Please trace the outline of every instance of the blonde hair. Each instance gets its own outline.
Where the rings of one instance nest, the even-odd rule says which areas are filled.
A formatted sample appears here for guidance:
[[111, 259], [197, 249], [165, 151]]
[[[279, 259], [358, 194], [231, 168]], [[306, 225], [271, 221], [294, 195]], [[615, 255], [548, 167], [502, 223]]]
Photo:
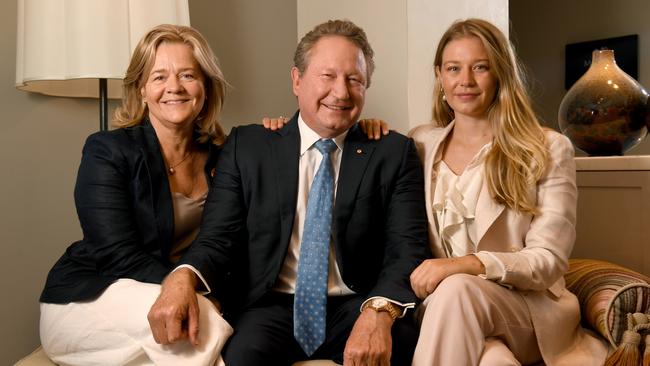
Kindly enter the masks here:
[[210, 142], [217, 145], [222, 144], [226, 137], [218, 120], [223, 106], [227, 84], [222, 72], [219, 67], [218, 61], [204, 37], [195, 29], [185, 26], [163, 24], [153, 28], [140, 40], [133, 53], [123, 83], [123, 93], [122, 106], [115, 111], [113, 125], [119, 128], [129, 127], [140, 124], [147, 112], [147, 106], [142, 100], [141, 91], [154, 64], [157, 49], [163, 43], [181, 43], [189, 46], [202, 71], [205, 80], [206, 98], [203, 108], [195, 122], [198, 135], [197, 140], [202, 143]]
[[[435, 55], [434, 65], [439, 71], [442, 64], [442, 54], [447, 44], [454, 40], [467, 37], [475, 37], [480, 40], [488, 55], [490, 69], [497, 81], [496, 97], [488, 109], [488, 118], [494, 135], [493, 146], [486, 157], [485, 166], [485, 176], [491, 194], [496, 201], [519, 212], [536, 213], [536, 197], [529, 195], [529, 187], [537, 183], [546, 170], [549, 154], [545, 144], [546, 140], [542, 126], [532, 107], [530, 99], [525, 86], [524, 73], [511, 44], [500, 30], [489, 22], [479, 19], [469, 19], [455, 22], [442, 36]], [[441, 126], [446, 126], [455, 118], [454, 112], [442, 97], [441, 82], [437, 76], [434, 85], [433, 108], [433, 121]]]
[[361, 50], [364, 55], [367, 70], [366, 74], [366, 87], [370, 87], [371, 77], [375, 68], [374, 59], [374, 52], [368, 41], [366, 34], [363, 30], [352, 22], [347, 20], [330, 20], [316, 26], [301, 39], [296, 49], [294, 56], [294, 66], [303, 74], [309, 62], [309, 53], [314, 46], [321, 38], [329, 36], [340, 36], [345, 38], [352, 42]]

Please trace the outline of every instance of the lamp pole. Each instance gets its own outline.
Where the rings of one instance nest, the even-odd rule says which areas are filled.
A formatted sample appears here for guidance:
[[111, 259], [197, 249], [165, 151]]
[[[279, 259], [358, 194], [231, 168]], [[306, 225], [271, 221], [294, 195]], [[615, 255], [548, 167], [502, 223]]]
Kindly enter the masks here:
[[99, 78], [99, 99], [100, 109], [99, 107], [100, 115], [100, 131], [106, 131], [108, 128], [108, 108], [107, 85], [107, 78]]

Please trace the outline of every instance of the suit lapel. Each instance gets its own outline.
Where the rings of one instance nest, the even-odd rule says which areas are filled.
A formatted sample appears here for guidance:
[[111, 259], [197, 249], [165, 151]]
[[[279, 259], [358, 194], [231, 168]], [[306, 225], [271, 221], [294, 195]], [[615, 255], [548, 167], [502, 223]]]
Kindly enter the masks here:
[[487, 183], [484, 179], [480, 194], [478, 200], [475, 212], [475, 221], [477, 238], [475, 238], [475, 242], [479, 247], [482, 239], [488, 230], [504, 210], [505, 206], [495, 201], [491, 196]]
[[148, 184], [150, 187], [151, 196], [138, 201], [140, 202], [151, 202], [153, 215], [157, 218], [157, 225], [158, 239], [162, 245], [163, 251], [163, 255], [167, 255], [170, 251], [174, 229], [174, 217], [171, 191], [167, 177], [165, 165], [160, 148], [159, 142], [152, 125], [147, 118], [142, 123], [142, 128], [144, 136], [144, 145], [141, 149], [146, 167], [146, 168], [138, 174], [148, 175], [145, 179], [142, 175], [139, 179], [141, 184]]
[[281, 226], [281, 243], [288, 245], [294, 220], [297, 200], [299, 165], [300, 135], [297, 121], [298, 113], [296, 113], [289, 123], [277, 132], [271, 134], [271, 139], [270, 148], [272, 152], [270, 164], [274, 165], [276, 173], [275, 184], [278, 190], [280, 202]]
[[425, 195], [426, 209], [429, 220], [429, 231], [436, 242], [440, 241], [436, 224], [436, 216], [432, 206], [434, 198], [434, 192], [436, 184], [437, 173], [434, 167], [437, 162], [441, 160], [442, 154], [441, 148], [445, 145], [443, 144], [449, 133], [453, 128], [454, 122], [452, 121], [444, 130], [441, 135], [435, 136], [440, 133], [433, 129], [429, 131], [429, 135], [422, 139], [425, 141], [434, 141], [434, 144], [424, 144], [424, 168], [425, 190]]
[[333, 221], [334, 224], [342, 220], [346, 221], [352, 211], [359, 187], [370, 159], [374, 151], [374, 146], [370, 143], [362, 132], [357, 124], [350, 129], [346, 137], [342, 154], [335, 201], [334, 212], [335, 219]]

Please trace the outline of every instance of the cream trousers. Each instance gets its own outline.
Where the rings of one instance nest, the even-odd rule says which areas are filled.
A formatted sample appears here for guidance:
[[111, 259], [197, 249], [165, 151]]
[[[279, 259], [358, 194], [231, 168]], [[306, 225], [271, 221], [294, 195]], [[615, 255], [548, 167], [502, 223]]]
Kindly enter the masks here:
[[197, 295], [200, 309], [199, 330], [199, 346], [195, 348], [187, 341], [167, 346], [158, 344], [154, 341], [146, 315], [160, 292], [160, 285], [143, 283], [128, 279], [120, 279], [105, 290], [97, 299], [87, 302], [77, 302], [66, 304], [49, 304], [41, 303], [40, 337], [44, 350], [53, 361], [61, 365], [223, 365], [220, 353], [224, 344], [233, 331], [229, 324], [223, 319], [213, 304], [201, 295]]
[[505, 288], [493, 282], [476, 276], [464, 274], [455, 274], [442, 281], [433, 293], [428, 296], [418, 309], [416, 314], [421, 319], [421, 330], [413, 361], [413, 366], [427, 366], [466, 365], [497, 366], [533, 364], [541, 360], [530, 314], [521, 294], [516, 291]]

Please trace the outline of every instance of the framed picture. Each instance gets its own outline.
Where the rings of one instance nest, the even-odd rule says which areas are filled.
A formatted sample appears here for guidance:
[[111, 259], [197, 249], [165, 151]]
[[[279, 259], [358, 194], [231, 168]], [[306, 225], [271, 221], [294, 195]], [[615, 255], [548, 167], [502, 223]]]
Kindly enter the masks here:
[[565, 47], [565, 89], [569, 89], [587, 70], [591, 64], [592, 52], [599, 49], [609, 49], [613, 50], [617, 65], [633, 78], [638, 80], [638, 35], [629, 35], [619, 37], [597, 40], [567, 44]]

